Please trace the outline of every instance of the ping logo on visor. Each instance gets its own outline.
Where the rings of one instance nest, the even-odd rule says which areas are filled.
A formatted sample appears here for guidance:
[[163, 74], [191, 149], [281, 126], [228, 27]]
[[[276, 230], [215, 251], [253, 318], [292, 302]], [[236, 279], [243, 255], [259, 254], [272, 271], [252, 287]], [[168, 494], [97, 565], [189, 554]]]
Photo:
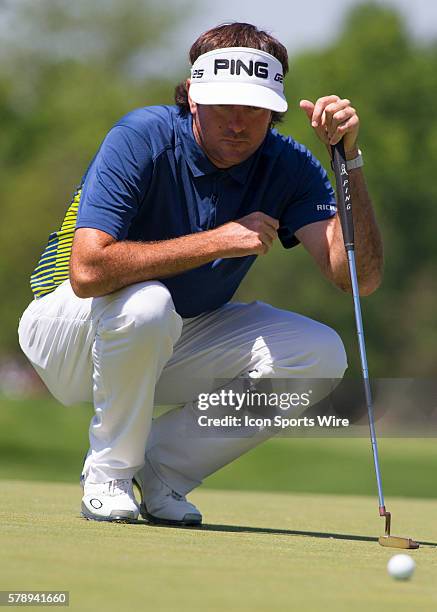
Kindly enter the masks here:
[[252, 106], [269, 109], [278, 112], [286, 112], [287, 104], [283, 89], [283, 71], [281, 63], [272, 55], [263, 51], [246, 47], [232, 47], [210, 51], [200, 56], [194, 63], [191, 70], [190, 97], [198, 104], [230, 104]]
[[250, 60], [248, 64], [246, 64], [240, 59], [214, 59], [214, 74], [218, 74], [220, 70], [227, 70], [232, 74], [240, 75], [242, 69], [247, 75], [251, 76], [255, 75], [257, 77], [267, 79], [269, 75], [267, 62], [256, 61]]

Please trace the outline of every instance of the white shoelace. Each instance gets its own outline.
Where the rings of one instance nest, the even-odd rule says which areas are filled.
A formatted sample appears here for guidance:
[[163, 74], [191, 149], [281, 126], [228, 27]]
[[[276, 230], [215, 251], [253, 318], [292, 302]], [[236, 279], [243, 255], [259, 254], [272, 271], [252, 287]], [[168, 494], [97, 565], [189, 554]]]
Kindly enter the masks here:
[[113, 496], [117, 495], [126, 494], [132, 496], [132, 484], [130, 480], [126, 479], [116, 479], [107, 483], [108, 487], [108, 493]]

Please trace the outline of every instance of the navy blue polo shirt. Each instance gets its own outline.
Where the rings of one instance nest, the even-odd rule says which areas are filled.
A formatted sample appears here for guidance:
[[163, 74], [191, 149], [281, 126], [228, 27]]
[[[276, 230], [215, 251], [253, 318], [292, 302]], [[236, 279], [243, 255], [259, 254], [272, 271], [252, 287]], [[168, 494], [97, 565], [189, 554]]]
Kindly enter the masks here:
[[[293, 234], [300, 228], [311, 223], [329, 218], [335, 214], [335, 196], [325, 171], [320, 164], [304, 146], [270, 129], [257, 151], [247, 160], [226, 170], [219, 169], [212, 164], [194, 139], [191, 115], [182, 116], [176, 106], [155, 106], [135, 110], [124, 117], [109, 131], [85, 176], [78, 207], [76, 228], [94, 228], [106, 232], [118, 240], [149, 241], [165, 240], [210, 229], [258, 210], [280, 220], [279, 238], [284, 247], [289, 248], [299, 243]], [[168, 287], [178, 313], [183, 317], [192, 317], [217, 308], [231, 299], [256, 256], [219, 259], [169, 278], [158, 279]]]

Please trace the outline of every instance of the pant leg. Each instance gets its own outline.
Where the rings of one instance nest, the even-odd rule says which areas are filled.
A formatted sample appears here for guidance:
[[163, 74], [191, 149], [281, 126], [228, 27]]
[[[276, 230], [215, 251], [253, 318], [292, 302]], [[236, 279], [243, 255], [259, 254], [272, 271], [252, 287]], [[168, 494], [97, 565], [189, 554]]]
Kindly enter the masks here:
[[182, 320], [176, 312], [169, 291], [159, 282], [138, 283], [107, 296], [99, 298], [81, 299], [76, 297], [67, 281], [51, 294], [33, 302], [24, 313], [19, 326], [20, 345], [52, 393], [64, 404], [90, 400], [94, 402], [95, 413], [89, 429], [90, 449], [85, 464], [85, 471], [90, 482], [103, 482], [117, 478], [130, 478], [143, 465], [145, 446], [151, 423], [156, 382], [166, 362], [170, 359], [174, 344], [179, 337], [182, 327]]
[[65, 405], [92, 401], [92, 350], [98, 322], [92, 317], [92, 299], [80, 299], [75, 296], [68, 282], [64, 282], [53, 292], [30, 303], [20, 319], [18, 331], [20, 347], [54, 397]]
[[[235, 384], [244, 386], [244, 376], [275, 378], [327, 379], [325, 390], [319, 385], [319, 400], [332, 389], [332, 379], [341, 379], [347, 366], [344, 347], [338, 334], [327, 326], [295, 313], [277, 309], [260, 302], [248, 304], [228, 304], [212, 313], [206, 314], [186, 322], [173, 356], [164, 369], [156, 390], [156, 402], [166, 404], [187, 402], [183, 408], [175, 409], [154, 420], [145, 455], [157, 474], [166, 484], [183, 495], [197, 486], [208, 476], [273, 435], [271, 431], [254, 428], [242, 437], [199, 437], [197, 421], [198, 413], [192, 401], [198, 393], [214, 390], [217, 379], [242, 379]], [[223, 416], [223, 409], [219, 407], [215, 410], [208, 409], [208, 416]], [[238, 391], [234, 383], [232, 388]]]

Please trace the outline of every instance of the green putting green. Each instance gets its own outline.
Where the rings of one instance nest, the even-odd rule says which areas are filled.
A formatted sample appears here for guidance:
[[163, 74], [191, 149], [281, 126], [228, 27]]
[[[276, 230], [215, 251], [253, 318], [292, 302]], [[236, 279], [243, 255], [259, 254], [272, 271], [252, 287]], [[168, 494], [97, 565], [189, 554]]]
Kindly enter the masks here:
[[401, 550], [380, 548], [375, 539], [383, 532], [383, 520], [378, 517], [375, 497], [227, 491], [200, 489], [191, 498], [203, 510], [205, 525], [200, 529], [152, 527], [144, 523], [129, 525], [90, 522], [79, 517], [80, 485], [2, 480], [0, 565], [2, 590], [70, 590], [70, 609], [115, 611], [126, 610], [178, 611], [269, 610], [349, 610], [428, 611], [437, 607], [436, 575], [437, 571], [437, 500], [395, 498], [387, 501], [393, 516], [393, 534], [412, 537], [424, 543], [419, 550], [410, 552], [417, 564], [416, 573], [409, 582], [396, 582], [385, 572], [388, 559]]

